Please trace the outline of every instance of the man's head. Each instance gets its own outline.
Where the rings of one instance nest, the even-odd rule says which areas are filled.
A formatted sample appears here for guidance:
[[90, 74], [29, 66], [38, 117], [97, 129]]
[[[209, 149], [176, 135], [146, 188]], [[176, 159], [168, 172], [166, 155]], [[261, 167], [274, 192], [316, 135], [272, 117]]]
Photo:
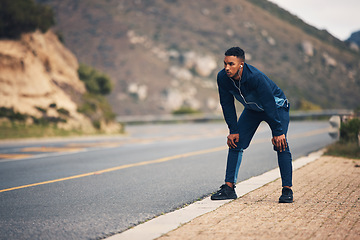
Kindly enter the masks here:
[[241, 75], [242, 75], [242, 69], [244, 64], [245, 58], [245, 53], [241, 48], [237, 47], [232, 47], [225, 52], [224, 65], [225, 70], [228, 76], [236, 80], [239, 80]]
[[238, 58], [242, 59], [242, 61], [245, 61], [245, 54], [244, 50], [239, 47], [233, 47], [229, 49], [225, 52], [225, 56], [234, 56]]

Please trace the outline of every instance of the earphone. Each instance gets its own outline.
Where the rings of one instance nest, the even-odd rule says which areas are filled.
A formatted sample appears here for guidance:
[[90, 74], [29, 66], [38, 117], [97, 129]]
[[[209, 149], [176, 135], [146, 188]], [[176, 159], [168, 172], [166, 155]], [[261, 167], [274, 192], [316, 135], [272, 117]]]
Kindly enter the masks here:
[[244, 65], [240, 65], [240, 67], [238, 71], [237, 72], [237, 73], [239, 76], [241, 80], [240, 71], [243, 66]]

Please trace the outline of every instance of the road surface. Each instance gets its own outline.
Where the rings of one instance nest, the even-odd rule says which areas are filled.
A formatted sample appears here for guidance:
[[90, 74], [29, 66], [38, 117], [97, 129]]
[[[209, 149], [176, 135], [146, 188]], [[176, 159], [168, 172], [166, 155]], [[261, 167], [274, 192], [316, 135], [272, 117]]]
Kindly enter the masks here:
[[[130, 227], [162, 214], [176, 209], [206, 196], [217, 190], [223, 183], [227, 152], [226, 144], [227, 128], [223, 122], [217, 123], [197, 123], [127, 126], [127, 136], [80, 138], [54, 139], [31, 141], [0, 142], [0, 239], [100, 239], [125, 230]], [[276, 153], [272, 150], [270, 130], [266, 124], [261, 124], [251, 144], [245, 152], [240, 170], [238, 182], [277, 167]], [[328, 136], [329, 122], [290, 122], [288, 140], [294, 159], [324, 147], [334, 141]]]

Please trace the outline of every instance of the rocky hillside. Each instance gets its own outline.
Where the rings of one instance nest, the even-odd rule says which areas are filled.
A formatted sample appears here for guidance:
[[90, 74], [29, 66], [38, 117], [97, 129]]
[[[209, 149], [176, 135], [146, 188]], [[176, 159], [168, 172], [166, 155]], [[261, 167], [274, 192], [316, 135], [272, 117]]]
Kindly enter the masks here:
[[[60, 116], [62, 111], [71, 116], [66, 124], [70, 128], [77, 128], [82, 127], [87, 128], [92, 125], [89, 120], [77, 112], [77, 104], [74, 99], [77, 95], [81, 95], [86, 91], [84, 85], [79, 79], [77, 74], [78, 64], [76, 57], [66, 48], [61, 44], [55, 34], [50, 31], [45, 34], [38, 32], [28, 34], [24, 34], [20, 40], [1, 40], [0, 43], [0, 107], [13, 108], [14, 111], [40, 118], [48, 108], [47, 115], [55, 118]], [[58, 112], [57, 109], [64, 109]], [[55, 107], [49, 108], [50, 105]]]
[[223, 54], [226, 49], [232, 46], [241, 46], [247, 53], [247, 62], [254, 65], [268, 75], [283, 89], [292, 103], [293, 109], [302, 107], [310, 103], [325, 108], [354, 108], [359, 106], [360, 90], [360, 54], [326, 32], [318, 30], [273, 5], [269, 8], [266, 0], [231, 0], [227, 1], [205, 0], [192, 1], [188, 0], [126, 0], [122, 1], [112, 0], [105, 1], [89, 0], [37, 0], [53, 7], [57, 20], [57, 26], [55, 30], [61, 32], [64, 37], [66, 46], [72, 50], [81, 62], [94, 66], [110, 75], [114, 82], [114, 89], [109, 98], [115, 112], [119, 115], [151, 114], [168, 113], [183, 107], [189, 107], [206, 112], [219, 111], [215, 74], [222, 68]]
[[[58, 127], [66, 129], [75, 129], [90, 133], [95, 131], [94, 122], [87, 116], [78, 112], [79, 106], [83, 101], [83, 95], [87, 92], [84, 83], [78, 78], [78, 69], [79, 65], [76, 57], [59, 41], [57, 36], [51, 31], [44, 33], [38, 32], [23, 34], [20, 40], [0, 40], [0, 104], [2, 116], [6, 116], [10, 113], [26, 116], [28, 123], [40, 123], [43, 121], [56, 123]], [[100, 129], [109, 132], [119, 131], [120, 127], [109, 122], [107, 123], [100, 123]]]

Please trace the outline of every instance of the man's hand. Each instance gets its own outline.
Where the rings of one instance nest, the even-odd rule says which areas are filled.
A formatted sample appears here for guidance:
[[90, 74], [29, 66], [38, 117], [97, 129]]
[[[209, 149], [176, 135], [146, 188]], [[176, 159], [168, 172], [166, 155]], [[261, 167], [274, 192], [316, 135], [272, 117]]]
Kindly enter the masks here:
[[283, 134], [279, 136], [274, 136], [272, 139], [272, 143], [276, 148], [277, 150], [281, 152], [282, 152], [283, 150], [284, 152], [287, 147], [287, 143], [286, 138], [284, 134]]
[[239, 134], [229, 134], [227, 137], [227, 144], [229, 147], [230, 148], [235, 148], [237, 147], [236, 143], [239, 142]]

